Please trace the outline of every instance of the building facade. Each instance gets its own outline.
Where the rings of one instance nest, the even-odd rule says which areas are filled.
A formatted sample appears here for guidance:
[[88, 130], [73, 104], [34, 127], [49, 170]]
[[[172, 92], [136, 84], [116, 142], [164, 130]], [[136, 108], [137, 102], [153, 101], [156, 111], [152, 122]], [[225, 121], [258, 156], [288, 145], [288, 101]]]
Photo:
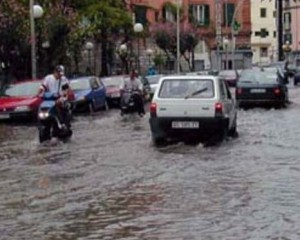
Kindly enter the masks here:
[[252, 25], [251, 46], [253, 54], [253, 64], [265, 63], [269, 63], [274, 61], [278, 58], [277, 55], [277, 39], [276, 8], [275, 1], [263, 0], [264, 1], [251, 0], [251, 19]]
[[285, 52], [286, 58], [287, 59], [288, 58], [290, 62], [294, 63], [295, 65], [300, 66], [300, 31], [299, 27], [300, 19], [300, 1], [298, 0], [286, 0], [285, 2], [284, 0], [283, 10], [284, 8], [283, 17], [283, 42], [284, 46], [287, 51]]
[[[186, 23], [191, 23], [195, 25], [199, 34], [200, 40], [195, 52], [196, 70], [207, 68], [221, 69], [244, 68], [248, 67], [252, 60], [251, 43], [251, 27], [250, 0], [228, 0], [224, 1], [220, 0], [179, 0], [182, 10], [181, 22]], [[143, 24], [152, 24], [163, 21], [176, 21], [176, 16], [165, 7], [170, 3], [176, 4], [178, 0], [127, 0], [127, 4], [134, 14], [134, 20]]]

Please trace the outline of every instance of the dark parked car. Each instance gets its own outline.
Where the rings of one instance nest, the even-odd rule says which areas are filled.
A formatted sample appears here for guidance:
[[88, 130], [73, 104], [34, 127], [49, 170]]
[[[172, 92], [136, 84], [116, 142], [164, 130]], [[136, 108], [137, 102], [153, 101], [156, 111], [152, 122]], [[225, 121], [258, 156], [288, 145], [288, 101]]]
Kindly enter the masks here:
[[226, 82], [227, 82], [228, 86], [234, 87], [234, 85], [235, 87], [238, 80], [238, 74], [236, 70], [222, 70], [221, 72], [220, 70], [219, 77], [222, 79]]
[[295, 70], [294, 78], [293, 82], [294, 80], [294, 85], [298, 85], [298, 84], [300, 81], [300, 67], [297, 67]]
[[271, 71], [260, 70], [254, 69], [249, 70], [245, 70], [242, 72], [236, 87], [236, 98], [238, 106], [243, 107], [256, 106], [260, 106], [262, 105], [267, 106], [282, 107], [286, 107], [288, 101], [288, 89], [286, 85], [282, 80], [279, 75]]

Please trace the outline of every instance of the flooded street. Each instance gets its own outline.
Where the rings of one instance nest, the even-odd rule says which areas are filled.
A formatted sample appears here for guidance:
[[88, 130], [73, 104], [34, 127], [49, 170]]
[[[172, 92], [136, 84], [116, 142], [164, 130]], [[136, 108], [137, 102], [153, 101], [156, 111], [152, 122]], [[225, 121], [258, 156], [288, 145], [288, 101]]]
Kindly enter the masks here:
[[246, 111], [240, 109], [238, 117], [239, 138], [230, 140], [218, 146], [205, 148], [200, 144], [196, 146], [190, 146], [180, 143], [157, 149], [152, 146], [148, 118], [122, 121], [118, 111], [99, 112], [96, 116], [76, 116], [73, 124], [74, 134], [71, 142], [65, 144], [54, 141], [44, 145], [39, 145], [36, 126], [19, 126], [0, 124], [0, 239], [7, 240], [29, 239], [34, 240], [80, 240], [91, 239], [114, 240], [120, 239], [133, 240], [249, 240], [287, 240], [300, 238], [300, 190], [299, 186], [300, 178], [300, 88], [290, 87], [290, 98], [292, 103], [287, 109], [279, 110], [254, 109]]

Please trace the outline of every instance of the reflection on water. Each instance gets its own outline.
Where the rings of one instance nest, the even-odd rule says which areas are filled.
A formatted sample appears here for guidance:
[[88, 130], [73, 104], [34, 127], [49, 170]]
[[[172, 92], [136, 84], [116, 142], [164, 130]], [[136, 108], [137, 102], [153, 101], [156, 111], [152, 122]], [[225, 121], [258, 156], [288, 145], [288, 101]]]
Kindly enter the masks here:
[[298, 89], [291, 89], [291, 98], [293, 103], [288, 109], [280, 110], [255, 109], [246, 111], [239, 111], [238, 126], [240, 137], [226, 142], [219, 146], [206, 148], [201, 145], [191, 146], [179, 143], [157, 149], [152, 146], [148, 122], [148, 116], [131, 120], [122, 119], [117, 110], [112, 110], [106, 113], [101, 112], [93, 116], [78, 116], [74, 122], [74, 136], [70, 142], [66, 144], [55, 141], [42, 145], [38, 144], [37, 131], [34, 126], [0, 125], [0, 238], [5, 240], [26, 239], [66, 240], [71, 239], [164, 239], [214, 240], [225, 239], [298, 239], [300, 234], [298, 223], [300, 219], [299, 208], [300, 191], [298, 187], [300, 165], [298, 160], [300, 131], [297, 119], [300, 119]]

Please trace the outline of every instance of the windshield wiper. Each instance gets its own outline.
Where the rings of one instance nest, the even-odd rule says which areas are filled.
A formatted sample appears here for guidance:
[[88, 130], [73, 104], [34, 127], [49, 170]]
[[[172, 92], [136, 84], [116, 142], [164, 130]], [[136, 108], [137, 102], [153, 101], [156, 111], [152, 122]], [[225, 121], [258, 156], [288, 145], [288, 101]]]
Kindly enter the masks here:
[[203, 88], [201, 89], [200, 89], [184, 97], [186, 99], [187, 99], [194, 96], [199, 94], [208, 90], [208, 88]]

